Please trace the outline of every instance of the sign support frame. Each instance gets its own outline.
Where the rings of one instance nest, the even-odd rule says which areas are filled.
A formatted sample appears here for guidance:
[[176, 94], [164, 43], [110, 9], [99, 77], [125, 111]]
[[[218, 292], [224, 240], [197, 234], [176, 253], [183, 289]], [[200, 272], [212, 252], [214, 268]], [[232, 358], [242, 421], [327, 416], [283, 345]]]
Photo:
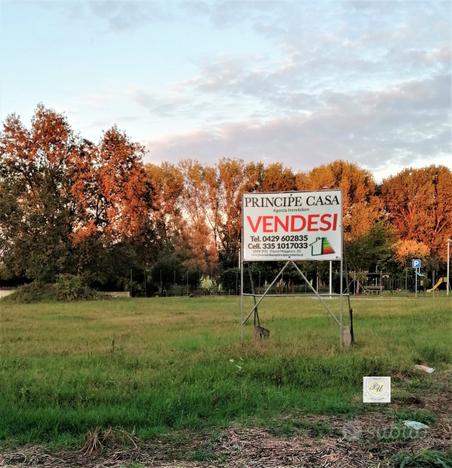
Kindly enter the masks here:
[[[349, 296], [349, 293], [344, 294], [342, 287], [343, 283], [343, 262], [341, 262], [341, 267], [340, 294], [321, 294], [314, 288], [294, 260], [287, 260], [265, 291], [260, 295], [251, 293], [245, 293], [243, 281], [244, 273], [244, 261], [241, 261], [240, 313], [241, 319], [241, 340], [243, 343], [244, 335], [244, 326], [248, 321], [264, 299], [268, 297], [317, 297], [323, 308], [337, 324], [339, 329], [339, 344], [342, 349], [344, 344], [343, 339], [343, 299], [345, 295]], [[270, 290], [285, 270], [290, 263], [293, 266], [313, 292], [313, 294], [269, 294]], [[333, 313], [324, 300], [323, 296], [331, 298], [335, 296], [339, 296], [340, 306], [339, 318]], [[249, 311], [246, 317], [244, 315], [244, 297], [253, 297], [254, 301], [253, 307]]]
[[[343, 301], [344, 293], [343, 286], [344, 252], [343, 229], [343, 213], [341, 208], [340, 223], [341, 221], [341, 246], [340, 271], [340, 290], [339, 294], [332, 294], [331, 289], [332, 265], [333, 260], [329, 260], [330, 270], [330, 277], [329, 294], [324, 294], [330, 298], [334, 296], [339, 296], [339, 318], [332, 312], [320, 294], [309, 281], [297, 264], [297, 259], [287, 259], [284, 264], [263, 294], [259, 295], [253, 291], [251, 295], [244, 292], [244, 264], [254, 262], [250, 260], [244, 261], [244, 193], [242, 196], [242, 218], [241, 235], [239, 256], [240, 278], [240, 309], [241, 341], [243, 344], [244, 336], [244, 326], [253, 314], [255, 314], [261, 302], [267, 297], [283, 297], [289, 295], [279, 294], [270, 294], [269, 292], [290, 263], [297, 271], [312, 291], [328, 314], [334, 319], [338, 326], [339, 330], [339, 346], [342, 350], [344, 346], [343, 307]], [[254, 300], [253, 306], [245, 318], [244, 301], [244, 296], [252, 296]], [[305, 297], [312, 296], [301, 293], [297, 294], [296, 293], [289, 296]], [[350, 303], [350, 294], [347, 286], [347, 292], [348, 300]], [[288, 193], [297, 193], [295, 192], [285, 192]], [[264, 192], [256, 192], [260, 194]]]

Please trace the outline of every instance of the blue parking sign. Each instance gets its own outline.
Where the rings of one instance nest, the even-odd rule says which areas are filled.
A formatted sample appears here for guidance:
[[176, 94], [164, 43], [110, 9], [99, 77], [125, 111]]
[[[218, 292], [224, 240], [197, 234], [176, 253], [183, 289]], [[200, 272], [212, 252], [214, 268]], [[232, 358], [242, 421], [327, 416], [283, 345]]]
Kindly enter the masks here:
[[420, 269], [422, 265], [422, 263], [420, 259], [412, 259], [412, 268], [416, 269]]

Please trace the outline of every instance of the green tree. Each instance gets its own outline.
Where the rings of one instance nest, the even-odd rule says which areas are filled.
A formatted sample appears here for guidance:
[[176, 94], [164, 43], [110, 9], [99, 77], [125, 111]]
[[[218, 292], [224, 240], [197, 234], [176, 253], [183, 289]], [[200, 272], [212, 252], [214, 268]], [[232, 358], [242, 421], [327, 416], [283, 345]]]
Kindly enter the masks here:
[[74, 180], [68, 170], [71, 158], [82, 151], [83, 142], [74, 135], [64, 117], [39, 105], [34, 117], [30, 131], [24, 127], [16, 115], [10, 116], [6, 121], [0, 139], [0, 248], [5, 266], [16, 275], [48, 281], [54, 279], [56, 274], [74, 270], [71, 239], [72, 227], [77, 217], [77, 208], [71, 195], [71, 190]]
[[[137, 237], [144, 239], [143, 230], [148, 227], [148, 202], [149, 191], [142, 162], [143, 148], [129, 140], [126, 135], [114, 127], [105, 133], [98, 146], [74, 134], [64, 116], [38, 105], [29, 130], [16, 115], [7, 118], [0, 134], [0, 250], [2, 258], [2, 270], [4, 274], [44, 281], [54, 281], [57, 275], [62, 273], [85, 274], [94, 278], [99, 282], [102, 277], [108, 278], [116, 259], [108, 253], [122, 245], [127, 245], [129, 250], [138, 246]], [[153, 237], [148, 228], [147, 238]], [[106, 264], [107, 259], [114, 262], [110, 265]]]
[[379, 269], [391, 267], [393, 263], [394, 254], [393, 249], [395, 237], [393, 228], [384, 222], [378, 222], [372, 227], [368, 233], [356, 239], [345, 242], [345, 254], [349, 271], [369, 271], [374, 269], [377, 264]]

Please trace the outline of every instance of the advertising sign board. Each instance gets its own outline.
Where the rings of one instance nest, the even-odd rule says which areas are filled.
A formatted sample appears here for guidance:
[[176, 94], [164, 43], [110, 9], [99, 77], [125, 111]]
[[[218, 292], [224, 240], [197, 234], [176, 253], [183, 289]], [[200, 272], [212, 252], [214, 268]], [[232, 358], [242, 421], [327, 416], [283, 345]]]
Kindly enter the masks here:
[[342, 259], [342, 201], [341, 190], [322, 190], [320, 191], [298, 192], [245, 193], [242, 200], [243, 226], [242, 252], [244, 261], [257, 261], [314, 260], [321, 261]]

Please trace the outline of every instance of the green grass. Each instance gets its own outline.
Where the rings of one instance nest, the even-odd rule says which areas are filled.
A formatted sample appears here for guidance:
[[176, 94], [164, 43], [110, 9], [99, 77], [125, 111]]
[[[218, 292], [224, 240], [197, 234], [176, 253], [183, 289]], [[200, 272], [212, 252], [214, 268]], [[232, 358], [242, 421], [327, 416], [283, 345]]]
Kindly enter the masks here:
[[269, 433], [278, 437], [291, 437], [297, 435], [308, 435], [312, 437], [335, 436], [341, 436], [341, 433], [323, 421], [316, 421], [312, 422], [306, 419], [290, 417], [292, 418], [282, 418], [268, 419], [260, 424], [265, 426]]
[[[253, 342], [251, 325], [246, 328], [244, 344], [240, 343], [238, 299], [234, 297], [208, 297], [204, 298], [161, 298], [19, 305], [0, 302], [0, 440], [8, 444], [42, 443], [60, 446], [72, 446], [81, 443], [86, 433], [96, 427], [119, 427], [136, 433], [138, 437], [149, 438], [173, 429], [205, 429], [269, 418], [295, 411], [310, 413], [352, 413], [363, 410], [361, 399], [362, 377], [366, 375], [399, 375], [411, 373], [413, 364], [421, 361], [438, 368], [445, 367], [450, 360], [449, 338], [452, 301], [445, 297], [432, 299], [392, 298], [359, 299], [354, 302], [356, 347], [339, 351], [337, 328], [315, 300], [287, 298], [265, 300], [259, 312], [264, 325], [271, 330], [271, 340], [261, 343]], [[337, 310], [339, 306], [331, 301], [331, 306]], [[397, 390], [397, 376], [392, 386]]]
[[433, 413], [427, 410], [421, 409], [416, 410], [401, 410], [396, 412], [396, 416], [398, 420], [412, 420], [420, 422], [429, 425], [436, 423], [437, 417]]
[[446, 454], [433, 450], [422, 450], [414, 454], [400, 452], [394, 459], [394, 466], [401, 468], [417, 468], [426, 467], [450, 468], [452, 465], [452, 451]]

